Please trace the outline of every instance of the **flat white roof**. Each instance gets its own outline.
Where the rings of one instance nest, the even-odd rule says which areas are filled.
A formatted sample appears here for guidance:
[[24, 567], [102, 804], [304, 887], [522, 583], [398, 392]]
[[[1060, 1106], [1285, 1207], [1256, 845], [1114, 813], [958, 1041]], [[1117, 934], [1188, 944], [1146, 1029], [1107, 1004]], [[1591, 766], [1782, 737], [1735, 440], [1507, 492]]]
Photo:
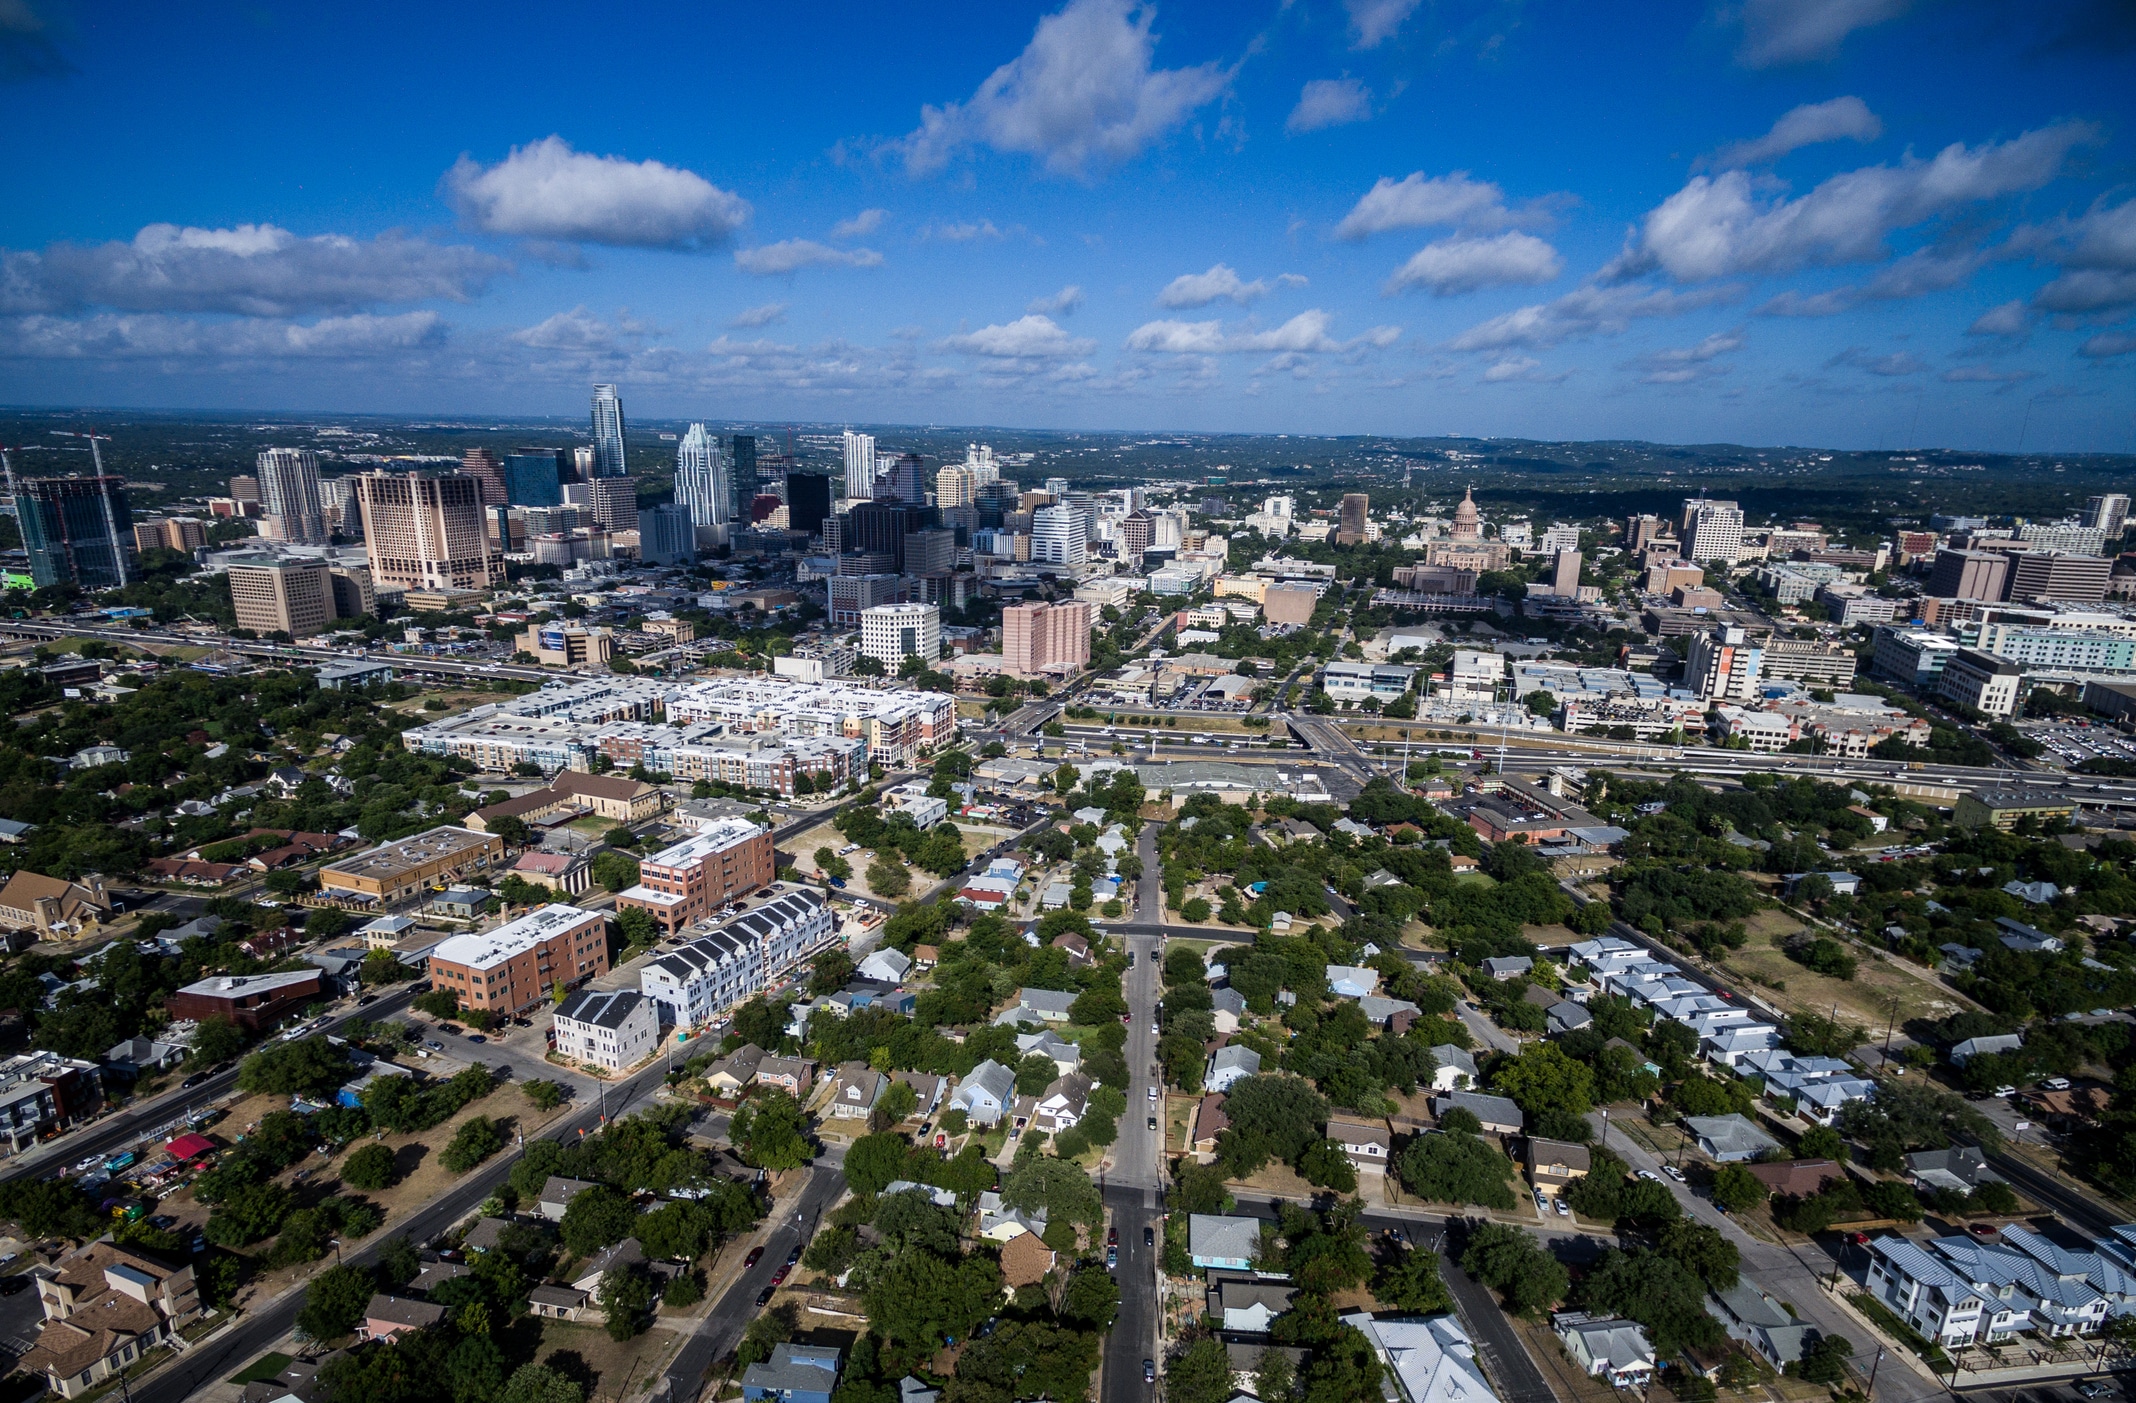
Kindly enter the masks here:
[[747, 818], [730, 817], [715, 820], [691, 838], [656, 853], [643, 860], [645, 865], [665, 867], [686, 867], [709, 855], [723, 851], [767, 830]]
[[589, 921], [606, 921], [603, 914], [556, 902], [490, 931], [453, 936], [437, 946], [430, 956], [434, 964], [443, 963], [486, 970], [537, 947], [541, 943]]

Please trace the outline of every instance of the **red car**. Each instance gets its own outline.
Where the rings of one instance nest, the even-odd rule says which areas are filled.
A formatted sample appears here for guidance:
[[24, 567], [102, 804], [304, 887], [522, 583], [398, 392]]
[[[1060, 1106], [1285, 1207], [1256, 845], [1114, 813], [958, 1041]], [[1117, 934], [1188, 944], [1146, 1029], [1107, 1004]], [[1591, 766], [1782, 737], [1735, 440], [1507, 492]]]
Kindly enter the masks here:
[[1109, 1246], [1117, 1245], [1118, 1239], [1118, 1234], [1117, 1227], [1113, 1227], [1108, 1230], [1107, 1242]]
[[786, 1279], [790, 1269], [783, 1266], [774, 1274], [770, 1284], [775, 1288], [782, 1285]]
[[758, 1246], [750, 1251], [745, 1258], [744, 1269], [752, 1267], [762, 1258], [764, 1251], [763, 1246]]

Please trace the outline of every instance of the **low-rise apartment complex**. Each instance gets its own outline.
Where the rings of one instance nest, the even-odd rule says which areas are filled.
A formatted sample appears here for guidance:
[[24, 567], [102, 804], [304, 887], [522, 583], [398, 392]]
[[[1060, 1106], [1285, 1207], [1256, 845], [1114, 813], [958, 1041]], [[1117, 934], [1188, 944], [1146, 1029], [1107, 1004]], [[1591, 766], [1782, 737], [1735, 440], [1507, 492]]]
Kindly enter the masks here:
[[415, 898], [434, 886], [445, 886], [462, 877], [486, 871], [505, 853], [505, 843], [497, 836], [455, 826], [441, 826], [417, 835], [388, 843], [323, 867], [319, 877], [323, 894], [382, 907]]
[[609, 971], [605, 913], [553, 903], [490, 931], [453, 936], [431, 953], [430, 968], [435, 988], [456, 993], [463, 1007], [484, 1009], [514, 1017], [544, 1000], [558, 986], [569, 988]]
[[703, 934], [652, 962], [641, 974], [641, 989], [646, 998], [659, 1006], [661, 1022], [692, 1030], [763, 989], [769, 982], [834, 939], [837, 923], [820, 893], [798, 887]]
[[743, 817], [714, 822], [692, 837], [642, 860], [640, 882], [617, 895], [617, 907], [645, 909], [667, 937], [715, 913], [723, 904], [770, 884], [777, 877], [772, 832]]

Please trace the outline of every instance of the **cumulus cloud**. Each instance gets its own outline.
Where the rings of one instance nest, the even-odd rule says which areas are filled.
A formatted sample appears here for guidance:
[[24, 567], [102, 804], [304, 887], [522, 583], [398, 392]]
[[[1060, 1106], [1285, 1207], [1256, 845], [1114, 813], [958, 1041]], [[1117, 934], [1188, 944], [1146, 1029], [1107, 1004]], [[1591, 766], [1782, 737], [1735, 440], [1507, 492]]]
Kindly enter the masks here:
[[1393, 230], [1439, 226], [1489, 228], [1511, 222], [1502, 190], [1496, 183], [1475, 181], [1463, 170], [1441, 177], [1427, 177], [1419, 170], [1398, 182], [1384, 176], [1362, 197], [1335, 230], [1337, 237], [1357, 240]]
[[1880, 120], [1859, 97], [1845, 96], [1823, 102], [1798, 106], [1782, 116], [1764, 136], [1725, 147], [1714, 155], [1712, 164], [1723, 169], [1764, 164], [1806, 146], [1843, 139], [1865, 142], [1876, 139], [1884, 131]]
[[2016, 339], [2027, 335], [2031, 326], [2031, 314], [2021, 300], [2011, 300], [1985, 311], [1968, 328], [1966, 335]]
[[0, 251], [0, 313], [64, 312], [97, 307], [125, 312], [216, 312], [268, 317], [353, 310], [368, 306], [439, 299], [465, 301], [477, 295], [511, 264], [481, 251], [388, 233], [366, 241], [339, 235], [301, 237], [274, 225], [244, 225], [220, 230], [152, 223], [130, 241], [88, 246], [59, 243], [40, 251]]
[[1564, 380], [1571, 373], [1564, 370], [1553, 375], [1543, 374], [1540, 361], [1530, 357], [1511, 357], [1495, 362], [1486, 368], [1481, 377], [1485, 383], [1502, 383], [1520, 381], [1554, 383]]
[[1097, 343], [1090, 339], [1072, 337], [1049, 317], [1037, 313], [1027, 315], [1004, 325], [989, 325], [974, 332], [948, 337], [937, 343], [938, 350], [1003, 359], [1054, 359], [1085, 356], [1096, 350]]
[[1371, 113], [1371, 90], [1359, 79], [1345, 78], [1312, 80], [1304, 84], [1299, 101], [1287, 119], [1286, 130], [1296, 134], [1369, 120]]
[[785, 302], [773, 302], [746, 309], [731, 319], [728, 324], [731, 329], [752, 329], [783, 322], [790, 305]]
[[1188, 355], [1211, 355], [1225, 353], [1328, 353], [1363, 347], [1383, 348], [1399, 337], [1399, 327], [1379, 326], [1348, 342], [1338, 342], [1328, 334], [1334, 318], [1318, 308], [1302, 312], [1276, 328], [1265, 330], [1239, 329], [1227, 330], [1219, 320], [1192, 322], [1173, 320], [1153, 320], [1131, 332], [1125, 344], [1128, 350]]
[[1929, 247], [1914, 251], [1888, 265], [1864, 284], [1843, 286], [1808, 296], [1791, 289], [1780, 294], [1758, 309], [1760, 315], [1810, 317], [1837, 315], [1869, 302], [1907, 300], [1960, 285], [1986, 264], [1989, 255], [1978, 249], [1951, 250]]
[[1831, 60], [1848, 34], [1895, 19], [1909, 7], [1910, 0], [1745, 0], [1741, 8], [1742, 38], [1737, 53], [1738, 61], [1749, 68], [1762, 68]]
[[930, 225], [926, 232], [928, 236], [951, 242], [968, 242], [980, 239], [997, 240], [1003, 237], [1002, 231], [989, 220]]
[[2045, 230], [2027, 230], [2014, 243], [2035, 248], [2061, 268], [2060, 275], [2038, 292], [2035, 305], [2050, 312], [2081, 315], [2115, 311], [2136, 304], [2136, 197], [2115, 206], [2098, 205], [2079, 218]]
[[1420, 0], [1344, 0], [1355, 39], [1355, 47], [1359, 49], [1375, 48], [1395, 33], [1419, 5]]
[[1039, 315], [1064, 315], [1071, 314], [1082, 306], [1085, 300], [1083, 289], [1079, 285], [1069, 284], [1053, 294], [1035, 299], [1027, 306], [1027, 313]]
[[569, 243], [689, 250], [724, 244], [751, 215], [749, 202], [692, 172], [652, 160], [633, 162], [621, 157], [577, 152], [558, 135], [514, 149], [503, 162], [485, 168], [464, 154], [442, 180], [442, 191], [466, 226], [487, 233]]
[[2040, 188], [2056, 178], [2072, 148], [2098, 140], [2097, 129], [2086, 122], [2054, 124], [2006, 141], [1970, 148], [1955, 142], [1926, 161], [1908, 157], [1897, 165], [1879, 165], [1835, 175], [1798, 199], [1771, 198], [1742, 170], [1695, 178], [1644, 218], [1641, 247], [1616, 261], [1610, 273], [1618, 278], [1658, 267], [1679, 280], [1697, 281], [1745, 273], [1779, 273], [1812, 265], [1867, 261], [1883, 257], [1887, 235], [1990, 199]]
[[1735, 296], [1735, 288], [1710, 288], [1688, 293], [1638, 286], [1597, 286], [1589, 284], [1547, 303], [1530, 305], [1496, 316], [1463, 332], [1447, 345], [1453, 351], [1500, 351], [1515, 347], [1546, 349], [1574, 339], [1621, 333], [1635, 320], [1676, 315], [1715, 304]]
[[2136, 336], [2125, 332], [2108, 332], [2089, 337], [2079, 348], [2079, 354], [2095, 360], [2116, 357], [2136, 352]]
[[1176, 309], [1198, 308], [1223, 299], [1243, 307], [1279, 288], [1306, 285], [1307, 279], [1300, 275], [1285, 273], [1272, 280], [1258, 279], [1246, 283], [1229, 265], [1219, 262], [1203, 273], [1177, 276], [1161, 291], [1157, 299], [1160, 305]]
[[531, 348], [549, 350], [603, 350], [613, 348], [618, 342], [617, 328], [590, 314], [583, 304], [569, 311], [555, 314], [534, 326], [511, 333], [510, 339]]
[[864, 236], [874, 233], [880, 227], [887, 216], [887, 211], [881, 208], [866, 208], [852, 218], [841, 221], [833, 227], [832, 237], [841, 239]]
[[212, 322], [167, 315], [97, 315], [78, 319], [35, 315], [0, 319], [0, 358], [23, 360], [86, 360], [188, 362], [216, 364], [261, 363], [297, 359], [359, 359], [384, 356], [396, 357], [445, 344], [446, 326], [440, 314], [425, 310], [389, 316], [366, 314], [326, 318], [309, 323], [255, 318]]
[[1653, 384], [1684, 384], [1723, 372], [1723, 368], [1713, 364], [1718, 358], [1741, 349], [1745, 343], [1745, 337], [1739, 329], [1709, 335], [1693, 346], [1659, 350], [1640, 357], [1641, 382]]
[[1214, 62], [1181, 69], [1154, 68], [1153, 10], [1126, 0], [1073, 0], [1059, 12], [1041, 19], [1028, 46], [1017, 58], [995, 70], [966, 102], [922, 107], [921, 125], [898, 144], [909, 173], [920, 176], [942, 169], [958, 151], [974, 146], [1033, 156], [1055, 173], [1086, 177], [1096, 168], [1125, 162], [1181, 125], [1228, 89], [1232, 75]]
[[1556, 278], [1563, 269], [1563, 259], [1549, 243], [1526, 233], [1509, 232], [1493, 237], [1458, 236], [1434, 242], [1421, 249], [1390, 277], [1382, 291], [1387, 295], [1422, 287], [1443, 298], [1495, 286], [1540, 284]]
[[1993, 384], [2006, 388], [2038, 377], [2039, 372], [2024, 370], [1999, 371], [1983, 366], [1964, 366], [1945, 371], [1940, 378], [1946, 383], [1972, 383]]
[[789, 239], [770, 244], [736, 251], [734, 261], [742, 271], [758, 276], [789, 275], [805, 268], [838, 266], [868, 268], [880, 266], [884, 260], [880, 253], [863, 248], [842, 251], [811, 240]]

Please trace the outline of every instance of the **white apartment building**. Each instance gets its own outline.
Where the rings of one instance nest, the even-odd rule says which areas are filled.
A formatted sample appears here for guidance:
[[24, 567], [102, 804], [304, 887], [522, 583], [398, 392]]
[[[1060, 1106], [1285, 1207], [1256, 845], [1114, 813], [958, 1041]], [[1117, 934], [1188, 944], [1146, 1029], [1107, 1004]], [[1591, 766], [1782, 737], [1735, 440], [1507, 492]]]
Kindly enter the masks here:
[[1034, 512], [1031, 536], [1031, 558], [1033, 562], [1060, 565], [1080, 565], [1088, 562], [1088, 523], [1083, 510], [1063, 504], [1040, 507]]
[[918, 657], [931, 668], [940, 658], [940, 609], [937, 605], [918, 603], [876, 605], [861, 611], [861, 654], [879, 660], [890, 674], [895, 675], [907, 657]]
[[1756, 699], [1762, 650], [1750, 643], [1744, 629], [1733, 626], [1724, 626], [1692, 637], [1686, 664], [1686, 687], [1700, 698], [1711, 701], [1749, 702]]
[[844, 496], [849, 499], [871, 499], [873, 494], [873, 482], [877, 470], [875, 440], [873, 436], [846, 430], [843, 436]]
[[651, 963], [641, 973], [641, 993], [656, 1006], [661, 1023], [689, 1030], [702, 1027], [725, 1010], [747, 1000], [778, 975], [834, 940], [837, 925], [829, 908], [817, 892], [799, 888], [707, 931]]
[[655, 1004], [635, 992], [583, 990], [567, 998], [553, 1015], [558, 1055], [615, 1072], [628, 1068], [651, 1055], [658, 1045], [659, 1023]]
[[1987, 716], [2006, 717], [2015, 713], [2024, 670], [2006, 658], [1962, 647], [1947, 662], [1937, 680], [1938, 694]]
[[1734, 565], [1743, 555], [1743, 516], [1737, 502], [1699, 498], [1686, 501], [1683, 513], [1682, 523], [1685, 558], [1700, 562], [1718, 560]]
[[705, 682], [669, 694], [665, 705], [671, 725], [703, 720], [716, 721], [734, 733], [774, 732], [796, 736], [848, 736], [866, 741], [869, 759], [891, 766], [911, 763], [921, 749], [942, 745], [957, 735], [956, 701], [943, 693], [826, 684], [815, 685], [778, 678], [751, 676]]

